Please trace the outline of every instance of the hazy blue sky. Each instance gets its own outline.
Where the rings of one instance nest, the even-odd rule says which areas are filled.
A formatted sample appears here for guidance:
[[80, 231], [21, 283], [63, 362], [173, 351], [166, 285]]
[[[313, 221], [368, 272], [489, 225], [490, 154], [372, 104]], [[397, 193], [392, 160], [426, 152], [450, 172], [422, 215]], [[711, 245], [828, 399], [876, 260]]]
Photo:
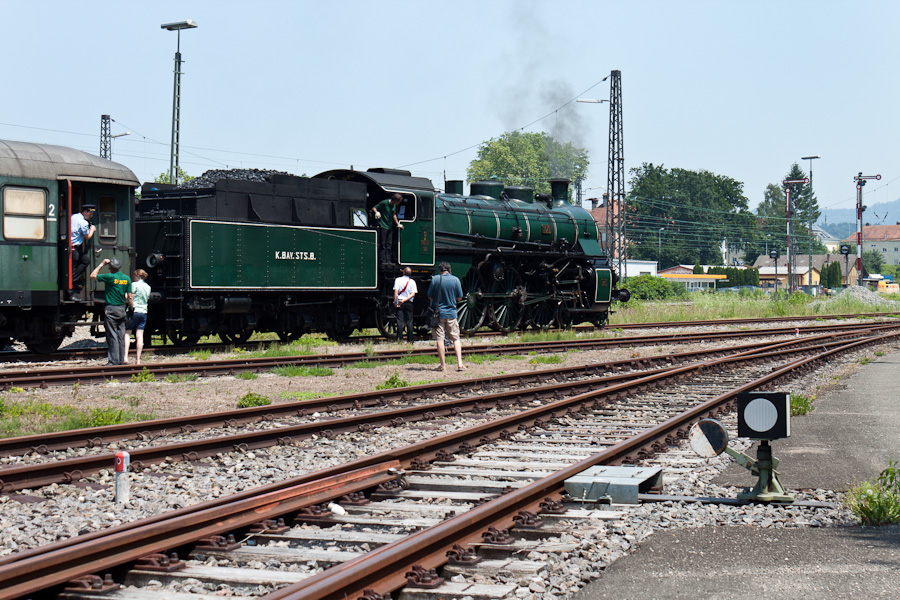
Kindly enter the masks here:
[[[182, 167], [193, 176], [213, 167], [269, 168], [310, 175], [333, 167], [403, 166], [443, 187], [443, 179], [462, 179], [479, 143], [532, 122], [576, 97], [608, 98], [609, 82], [597, 84], [614, 69], [622, 70], [625, 169], [647, 162], [726, 175], [745, 183], [745, 192], [754, 210], [768, 183], [779, 182], [801, 156], [822, 155], [813, 165], [813, 182], [821, 208], [850, 208], [856, 204], [853, 177], [859, 171], [884, 177], [865, 188], [868, 205], [899, 197], [897, 37], [900, 2], [848, 2], [552, 1], [199, 1], [190, 2], [4, 1], [0, 5], [4, 26], [4, 91], [0, 105], [0, 138], [60, 144], [98, 153], [101, 113], [113, 115], [113, 133], [133, 132], [113, 141], [113, 156], [146, 181], [168, 169], [176, 34], [160, 29], [161, 23], [193, 18], [200, 28], [183, 32]], [[585, 197], [599, 195], [607, 183], [608, 105], [573, 103], [526, 129], [549, 132], [589, 149], [592, 160]]]

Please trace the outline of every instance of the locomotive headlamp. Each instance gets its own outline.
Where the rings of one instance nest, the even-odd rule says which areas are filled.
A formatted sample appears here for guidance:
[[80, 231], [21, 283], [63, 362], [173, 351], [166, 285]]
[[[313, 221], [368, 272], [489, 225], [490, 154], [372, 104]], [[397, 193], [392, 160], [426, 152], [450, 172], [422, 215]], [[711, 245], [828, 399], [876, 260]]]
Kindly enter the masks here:
[[737, 398], [738, 416], [738, 436], [759, 440], [771, 440], [785, 438], [790, 436], [790, 406], [788, 394], [781, 392], [755, 392], [739, 394]]

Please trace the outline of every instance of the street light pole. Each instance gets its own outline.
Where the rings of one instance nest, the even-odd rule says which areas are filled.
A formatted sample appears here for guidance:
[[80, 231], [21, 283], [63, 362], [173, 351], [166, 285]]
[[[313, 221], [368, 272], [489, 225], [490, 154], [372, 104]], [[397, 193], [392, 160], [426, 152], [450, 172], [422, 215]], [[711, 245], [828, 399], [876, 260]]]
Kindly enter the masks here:
[[177, 184], [177, 178], [180, 138], [180, 105], [181, 69], [182, 60], [180, 50], [180, 30], [199, 27], [193, 19], [184, 21], [162, 24], [161, 28], [170, 31], [176, 31], [178, 35], [175, 57], [173, 100], [173, 110], [171, 140], [169, 184]]
[[[813, 225], [811, 217], [808, 221], [809, 227], [809, 240], [808, 251], [809, 249], [808, 258], [808, 283], [811, 293], [812, 281], [812, 253]], [[813, 179], [812, 174], [812, 160], [822, 158], [818, 155], [807, 156], [801, 157], [801, 160], [809, 160], [809, 181], [810, 199], [812, 196], [813, 191], [812, 184]]]

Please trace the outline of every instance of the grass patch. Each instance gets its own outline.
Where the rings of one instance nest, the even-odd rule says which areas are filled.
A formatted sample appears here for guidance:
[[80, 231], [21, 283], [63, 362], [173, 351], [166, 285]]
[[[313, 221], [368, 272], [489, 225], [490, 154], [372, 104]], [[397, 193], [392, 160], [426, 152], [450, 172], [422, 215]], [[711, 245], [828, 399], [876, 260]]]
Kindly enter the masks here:
[[148, 367], [144, 367], [139, 373], [133, 374], [130, 378], [130, 382], [137, 383], [142, 383], [155, 382], [156, 380], [155, 375], [146, 368]]
[[10, 402], [0, 397], [0, 436], [7, 437], [38, 434], [111, 425], [130, 422], [154, 419], [154, 415], [133, 412], [129, 410], [107, 407], [84, 410], [70, 405], [55, 405], [42, 401], [31, 399], [19, 402]]
[[560, 356], [554, 355], [543, 355], [539, 356], [530, 354], [528, 355], [532, 357], [528, 361], [529, 364], [558, 364], [563, 362], [563, 360]]
[[383, 383], [376, 385], [375, 389], [378, 390], [394, 389], [396, 388], [407, 387], [411, 385], [411, 383], [405, 380], [400, 378], [399, 373], [395, 373]]
[[863, 357], [859, 359], [859, 364], [861, 365], [865, 365], [870, 364], [871, 360], [867, 357]]
[[194, 359], [203, 361], [207, 360], [212, 356], [212, 352], [209, 350], [204, 350], [191, 350], [188, 354], [188, 356]]
[[900, 523], [900, 465], [891, 459], [888, 467], [882, 471], [878, 478], [873, 482], [863, 482], [851, 488], [845, 498], [845, 502], [862, 525], [879, 525]]
[[439, 364], [439, 358], [435, 355], [412, 355], [386, 361], [374, 361], [366, 360], [360, 361], [347, 365], [346, 368], [373, 368], [381, 366], [402, 366], [412, 364], [421, 364], [426, 365], [435, 364]]
[[501, 360], [504, 358], [499, 355], [493, 354], [479, 354], [466, 357], [466, 362], [473, 364], [487, 364]]
[[243, 408], [269, 405], [273, 402], [267, 397], [253, 392], [249, 392], [240, 398], [237, 404], [237, 408]]
[[246, 371], [244, 372], [240, 372], [235, 375], [235, 378], [239, 379], [248, 380], [253, 380], [258, 378], [258, 374], [250, 371]]
[[293, 365], [287, 365], [289, 366], [274, 367], [270, 372], [274, 374], [287, 377], [310, 376], [314, 376], [318, 377], [323, 376], [328, 376], [333, 374], [333, 369], [322, 367], [312, 367]]
[[810, 413], [813, 409], [812, 402], [816, 397], [808, 398], [798, 394], [790, 394], [790, 403], [791, 415], [794, 416], [804, 415]]

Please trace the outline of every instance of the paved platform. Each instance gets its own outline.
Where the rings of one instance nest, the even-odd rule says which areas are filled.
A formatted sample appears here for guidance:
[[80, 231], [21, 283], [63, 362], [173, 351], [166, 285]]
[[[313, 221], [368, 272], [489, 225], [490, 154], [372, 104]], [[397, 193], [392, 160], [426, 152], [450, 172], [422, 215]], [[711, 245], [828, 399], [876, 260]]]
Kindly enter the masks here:
[[[803, 599], [900, 598], [900, 526], [779, 529], [747, 527], [708, 527], [657, 532], [642, 542], [635, 552], [614, 562], [602, 576], [575, 595], [576, 600], [613, 599], [739, 599], [763, 596], [773, 599]], [[891, 459], [900, 460], [900, 351], [877, 358], [816, 399], [813, 413], [792, 419], [792, 437], [772, 443], [775, 455], [783, 462], [778, 470], [787, 489], [828, 489], [844, 491], [860, 480], [874, 479]], [[753, 482], [746, 470], [735, 465], [721, 474], [715, 483], [745, 487]]]

